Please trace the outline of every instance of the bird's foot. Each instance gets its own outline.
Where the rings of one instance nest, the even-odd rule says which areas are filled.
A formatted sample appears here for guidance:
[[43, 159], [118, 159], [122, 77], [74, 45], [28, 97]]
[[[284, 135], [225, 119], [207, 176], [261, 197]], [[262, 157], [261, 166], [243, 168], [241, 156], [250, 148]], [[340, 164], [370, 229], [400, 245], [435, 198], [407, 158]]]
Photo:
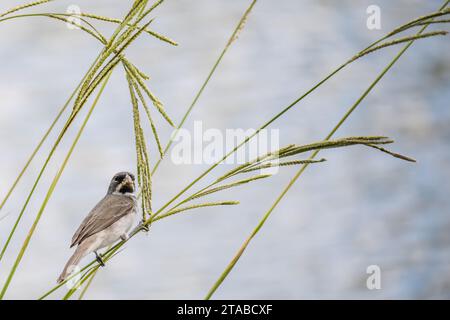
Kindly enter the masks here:
[[121, 240], [126, 241], [129, 239], [129, 235], [126, 233], [125, 233], [120, 236]]
[[141, 221], [139, 226], [141, 230], [145, 232], [149, 232], [149, 226], [147, 223], [146, 225], [144, 221]]
[[95, 253], [97, 262], [101, 265], [100, 266], [104, 267], [105, 265], [104, 261], [101, 256], [101, 255], [96, 252]]

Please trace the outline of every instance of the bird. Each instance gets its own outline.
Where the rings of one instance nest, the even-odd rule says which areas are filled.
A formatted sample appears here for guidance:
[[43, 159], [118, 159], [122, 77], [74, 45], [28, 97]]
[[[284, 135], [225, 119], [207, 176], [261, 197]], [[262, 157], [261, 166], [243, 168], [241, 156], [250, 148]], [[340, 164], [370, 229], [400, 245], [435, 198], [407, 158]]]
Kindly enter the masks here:
[[119, 172], [112, 177], [107, 193], [90, 212], [82, 222], [72, 238], [70, 249], [77, 244], [77, 248], [66, 264], [61, 274], [57, 279], [57, 283], [63, 282], [71, 274], [82, 258], [94, 251], [97, 261], [104, 267], [104, 263], [97, 251], [112, 244], [121, 239], [125, 241], [129, 238], [128, 232], [134, 223], [137, 212], [137, 203], [135, 193], [135, 176], [129, 172]]

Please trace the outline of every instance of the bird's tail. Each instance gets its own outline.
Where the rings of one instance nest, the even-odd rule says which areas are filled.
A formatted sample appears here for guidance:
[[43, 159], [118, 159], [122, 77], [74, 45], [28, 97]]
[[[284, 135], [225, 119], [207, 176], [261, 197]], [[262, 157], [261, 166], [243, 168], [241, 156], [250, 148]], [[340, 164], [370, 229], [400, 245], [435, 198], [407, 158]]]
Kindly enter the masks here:
[[64, 281], [73, 271], [73, 270], [78, 264], [82, 258], [86, 255], [86, 251], [83, 245], [79, 245], [72, 256], [70, 258], [66, 264], [61, 274], [57, 279], [57, 283], [60, 283]]

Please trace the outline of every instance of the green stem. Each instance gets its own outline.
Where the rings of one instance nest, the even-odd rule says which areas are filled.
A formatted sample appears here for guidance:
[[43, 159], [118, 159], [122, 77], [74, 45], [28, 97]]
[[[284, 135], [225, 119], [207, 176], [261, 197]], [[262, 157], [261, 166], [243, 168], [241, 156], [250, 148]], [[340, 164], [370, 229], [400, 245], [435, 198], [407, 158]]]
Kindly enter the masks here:
[[[95, 260], [93, 261], [92, 261], [80, 270], [72, 274], [66, 279], [65, 280], [54, 287], [38, 298], [38, 300], [42, 300], [61, 287], [78, 275], [92, 266], [96, 263], [96, 260]], [[92, 267], [95, 268], [95, 267], [96, 266]]]
[[89, 279], [88, 283], [87, 282], [86, 286], [80, 295], [80, 300], [86, 291], [88, 287], [88, 284], [92, 282], [94, 276], [98, 270], [99, 266], [97, 266], [87, 273], [85, 277], [84, 277], [80, 280], [78, 285], [73, 288], [69, 290], [63, 298], [63, 300], [68, 300], [78, 289], [80, 287]]

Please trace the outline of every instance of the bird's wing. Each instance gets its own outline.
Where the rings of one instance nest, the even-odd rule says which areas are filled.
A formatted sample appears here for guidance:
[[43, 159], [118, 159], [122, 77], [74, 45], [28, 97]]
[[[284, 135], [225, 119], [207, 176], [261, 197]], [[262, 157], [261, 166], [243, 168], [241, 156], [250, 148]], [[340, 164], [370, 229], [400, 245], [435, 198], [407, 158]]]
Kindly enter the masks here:
[[78, 229], [75, 233], [72, 239], [71, 247], [82, 242], [85, 239], [90, 236], [103, 230], [111, 225], [122, 217], [134, 210], [135, 206], [135, 200], [132, 198], [127, 196], [115, 195], [110, 194], [105, 196], [94, 208], [83, 221]]

